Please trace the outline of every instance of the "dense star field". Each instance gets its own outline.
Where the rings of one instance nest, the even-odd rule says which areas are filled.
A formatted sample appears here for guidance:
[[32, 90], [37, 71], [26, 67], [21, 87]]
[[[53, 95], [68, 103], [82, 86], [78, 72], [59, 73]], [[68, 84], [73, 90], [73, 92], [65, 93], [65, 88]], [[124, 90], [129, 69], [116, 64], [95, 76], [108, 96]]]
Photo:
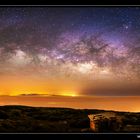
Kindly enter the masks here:
[[88, 96], [93, 95], [140, 95], [140, 87], [139, 89], [140, 81], [140, 7], [57, 7], [0, 7], [0, 88], [0, 95], [38, 94], [57, 95], [66, 95], [77, 96], [84, 95]]

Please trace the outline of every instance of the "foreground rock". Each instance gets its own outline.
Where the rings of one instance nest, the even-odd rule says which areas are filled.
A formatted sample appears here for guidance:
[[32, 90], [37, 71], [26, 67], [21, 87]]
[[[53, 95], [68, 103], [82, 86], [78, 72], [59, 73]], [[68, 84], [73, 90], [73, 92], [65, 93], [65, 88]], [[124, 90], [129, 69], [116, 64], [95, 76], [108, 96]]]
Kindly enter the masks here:
[[125, 115], [114, 112], [107, 112], [103, 113], [97, 114], [92, 114], [88, 115], [88, 116], [90, 120], [90, 130], [93, 132], [110, 132], [108, 133], [115, 132], [140, 132], [140, 125], [139, 120], [137, 117], [137, 122], [135, 125], [133, 121], [134, 121], [132, 117], [131, 119], [130, 117], [128, 123], [126, 120]]
[[119, 116], [115, 114], [117, 113], [113, 113], [108, 112], [99, 114], [91, 115], [93, 114], [89, 115], [88, 116], [90, 120], [90, 129], [95, 132], [120, 132], [122, 130], [123, 124], [122, 120], [122, 116]]

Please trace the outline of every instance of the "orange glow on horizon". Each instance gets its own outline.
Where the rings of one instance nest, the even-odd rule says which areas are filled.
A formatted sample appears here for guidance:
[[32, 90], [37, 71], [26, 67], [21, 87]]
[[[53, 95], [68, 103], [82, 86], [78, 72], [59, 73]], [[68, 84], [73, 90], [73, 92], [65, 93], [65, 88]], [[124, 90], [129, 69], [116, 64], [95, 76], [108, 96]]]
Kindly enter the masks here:
[[132, 96], [124, 97], [126, 96], [120, 97], [94, 97], [84, 96], [86, 97], [79, 96], [75, 98], [75, 96], [73, 99], [73, 96], [49, 96], [45, 97], [41, 96], [4, 96], [0, 96], [0, 106], [7, 105], [22, 105], [38, 107], [64, 107], [68, 108], [85, 109], [98, 109], [120, 111], [139, 112], [140, 112], [140, 107], [139, 109], [140, 103], [140, 97], [138, 96], [130, 97]]
[[[50, 96], [53, 95], [64, 96], [75, 97], [79, 96], [77, 92], [73, 91], [64, 91], [60, 92], [52, 91], [43, 91], [39, 90], [41, 91], [37, 90], [18, 90], [14, 91], [9, 91], [11, 92], [7, 95], [11, 96], [15, 96], [26, 95], [40, 95], [45, 96], [46, 95]], [[6, 94], [2, 94], [2, 93], [1, 91], [1, 95], [4, 95]]]
[[69, 92], [71, 91], [64, 91], [60, 93], [60, 95], [64, 96], [68, 96], [75, 97], [79, 95], [75, 92], [73, 91]]

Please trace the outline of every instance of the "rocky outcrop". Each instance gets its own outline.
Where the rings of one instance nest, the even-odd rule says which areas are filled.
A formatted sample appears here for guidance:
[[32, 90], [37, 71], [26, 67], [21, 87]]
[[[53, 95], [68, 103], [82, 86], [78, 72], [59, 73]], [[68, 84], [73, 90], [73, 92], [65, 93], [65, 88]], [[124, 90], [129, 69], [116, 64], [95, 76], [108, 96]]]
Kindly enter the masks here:
[[111, 112], [111, 114], [109, 111], [108, 113], [96, 114], [93, 115], [93, 114], [88, 115], [88, 116], [90, 120], [90, 129], [95, 132], [117, 132], [121, 131], [123, 125], [122, 120], [123, 119], [119, 116], [116, 116], [116, 114]]

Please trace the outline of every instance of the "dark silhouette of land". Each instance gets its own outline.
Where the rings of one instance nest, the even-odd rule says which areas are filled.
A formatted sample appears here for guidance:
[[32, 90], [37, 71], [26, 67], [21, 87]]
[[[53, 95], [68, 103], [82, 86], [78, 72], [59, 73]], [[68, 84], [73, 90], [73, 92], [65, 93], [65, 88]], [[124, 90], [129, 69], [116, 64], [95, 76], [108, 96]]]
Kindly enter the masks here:
[[82, 133], [91, 132], [95, 133], [90, 129], [90, 121], [88, 117], [89, 114], [98, 114], [107, 112], [114, 113], [117, 115], [122, 116], [122, 127], [123, 128], [118, 131], [117, 131], [113, 129], [106, 129], [106, 126], [103, 124], [106, 122], [101, 121], [102, 123], [98, 125], [103, 125], [100, 128], [99, 132], [140, 132], [140, 113], [123, 112], [111, 111], [100, 110], [92, 109], [81, 109], [61, 108], [40, 107], [16, 106], [16, 105], [9, 106], [11, 105], [7, 106], [0, 106], [0, 133], [20, 133], [18, 132], [25, 133], [76, 133]]

